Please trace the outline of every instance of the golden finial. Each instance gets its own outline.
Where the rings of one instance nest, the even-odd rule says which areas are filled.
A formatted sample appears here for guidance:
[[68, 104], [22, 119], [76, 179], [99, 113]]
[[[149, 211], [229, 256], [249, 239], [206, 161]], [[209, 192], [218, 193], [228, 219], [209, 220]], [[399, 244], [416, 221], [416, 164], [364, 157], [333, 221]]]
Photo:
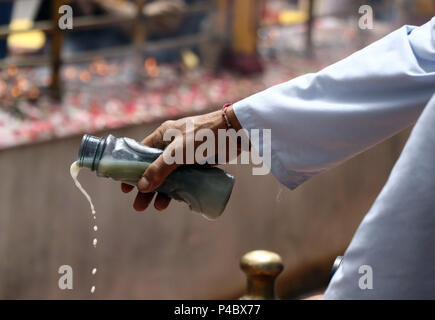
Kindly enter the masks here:
[[284, 268], [281, 257], [277, 254], [269, 251], [261, 250], [256, 250], [246, 253], [241, 259], [240, 266], [247, 277], [247, 292], [239, 299], [244, 300], [273, 300], [277, 299], [274, 288], [275, 286], [275, 280]]

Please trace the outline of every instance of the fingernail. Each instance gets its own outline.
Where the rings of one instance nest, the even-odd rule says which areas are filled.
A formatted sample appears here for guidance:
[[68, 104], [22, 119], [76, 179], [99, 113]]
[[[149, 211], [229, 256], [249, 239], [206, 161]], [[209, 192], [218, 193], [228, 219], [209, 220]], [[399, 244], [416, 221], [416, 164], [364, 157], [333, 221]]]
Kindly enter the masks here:
[[142, 177], [139, 181], [137, 186], [140, 191], [147, 191], [148, 187], [149, 189], [150, 184], [148, 180], [144, 177]]

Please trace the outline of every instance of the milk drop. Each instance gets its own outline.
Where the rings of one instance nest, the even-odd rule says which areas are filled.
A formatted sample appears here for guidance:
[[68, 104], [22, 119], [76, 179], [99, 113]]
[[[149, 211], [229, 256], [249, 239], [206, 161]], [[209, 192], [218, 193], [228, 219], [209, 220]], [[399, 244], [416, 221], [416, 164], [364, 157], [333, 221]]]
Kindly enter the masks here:
[[95, 275], [97, 271], [97, 268], [93, 268], [91, 273], [93, 274], [91, 275]]
[[93, 241], [93, 246], [96, 247], [97, 243], [97, 238], [94, 238]]
[[280, 187], [275, 200], [276, 200], [276, 203], [279, 203], [281, 200], [281, 196], [283, 189], [284, 188]]
[[97, 225], [94, 225], [93, 230], [95, 231], [99, 230], [98, 229]]
[[92, 294], [95, 292], [95, 286], [92, 286], [92, 287], [90, 291]]

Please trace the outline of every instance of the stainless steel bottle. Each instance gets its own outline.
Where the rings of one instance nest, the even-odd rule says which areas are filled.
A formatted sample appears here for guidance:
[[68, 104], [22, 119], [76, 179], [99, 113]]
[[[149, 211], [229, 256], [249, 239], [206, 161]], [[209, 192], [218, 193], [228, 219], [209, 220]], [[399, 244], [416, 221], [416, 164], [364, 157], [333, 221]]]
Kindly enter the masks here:
[[[148, 166], [164, 151], [148, 147], [130, 138], [116, 138], [110, 134], [106, 139], [84, 134], [80, 148], [77, 162], [80, 167], [86, 167], [96, 172], [97, 176], [107, 177], [133, 185], [135, 186]], [[172, 173], [167, 178], [157, 191], [165, 194], [174, 199], [188, 203], [191, 209], [202, 214], [209, 219], [214, 219], [220, 216], [224, 210], [231, 194], [234, 183], [234, 177], [219, 168], [213, 167], [205, 167], [197, 165], [186, 165], [178, 168]]]

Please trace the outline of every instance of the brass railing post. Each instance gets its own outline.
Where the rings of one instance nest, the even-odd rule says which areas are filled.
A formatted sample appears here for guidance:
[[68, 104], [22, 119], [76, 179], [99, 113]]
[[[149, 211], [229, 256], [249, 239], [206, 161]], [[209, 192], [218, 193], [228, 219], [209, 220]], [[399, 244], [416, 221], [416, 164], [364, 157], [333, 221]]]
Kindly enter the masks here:
[[[216, 0], [217, 2], [218, 16], [217, 21], [218, 33], [220, 37], [227, 40], [228, 36], [229, 31], [230, 33], [229, 20], [230, 20], [229, 13], [230, 8], [229, 1], [227, 0]], [[225, 45], [227, 44], [226, 42]]]
[[246, 253], [241, 259], [240, 264], [241, 268], [246, 275], [247, 279], [247, 289], [245, 294], [239, 299], [244, 300], [276, 300], [277, 298], [275, 294], [275, 281], [277, 277], [282, 271], [284, 267], [281, 257], [276, 253], [264, 250], [257, 250]]
[[258, 9], [259, 1], [257, 0], [248, 1], [244, 0], [235, 0], [233, 3], [233, 19], [232, 23], [233, 25], [232, 49], [235, 54], [255, 55], [257, 50], [257, 40], [258, 18]]
[[306, 23], [306, 28], [305, 49], [305, 53], [307, 57], [312, 57], [314, 56], [313, 45], [313, 39], [312, 35], [313, 35], [314, 14], [314, 6], [315, 1], [313, 0], [308, 0], [307, 15], [308, 17]]
[[142, 59], [143, 45], [146, 39], [146, 32], [145, 21], [143, 15], [143, 9], [145, 5], [146, 0], [135, 0], [137, 8], [136, 22], [134, 25], [133, 42], [135, 49], [135, 59], [137, 66], [135, 80], [139, 82], [141, 79], [141, 75], [140, 71], [142, 70], [142, 65], [141, 67]]
[[59, 100], [61, 97], [61, 81], [60, 70], [62, 61], [61, 61], [63, 34], [62, 30], [58, 27], [59, 12], [59, 8], [64, 4], [65, 0], [53, 0], [52, 5], [52, 12], [51, 12], [53, 27], [52, 33], [51, 48], [51, 94], [54, 99]]

